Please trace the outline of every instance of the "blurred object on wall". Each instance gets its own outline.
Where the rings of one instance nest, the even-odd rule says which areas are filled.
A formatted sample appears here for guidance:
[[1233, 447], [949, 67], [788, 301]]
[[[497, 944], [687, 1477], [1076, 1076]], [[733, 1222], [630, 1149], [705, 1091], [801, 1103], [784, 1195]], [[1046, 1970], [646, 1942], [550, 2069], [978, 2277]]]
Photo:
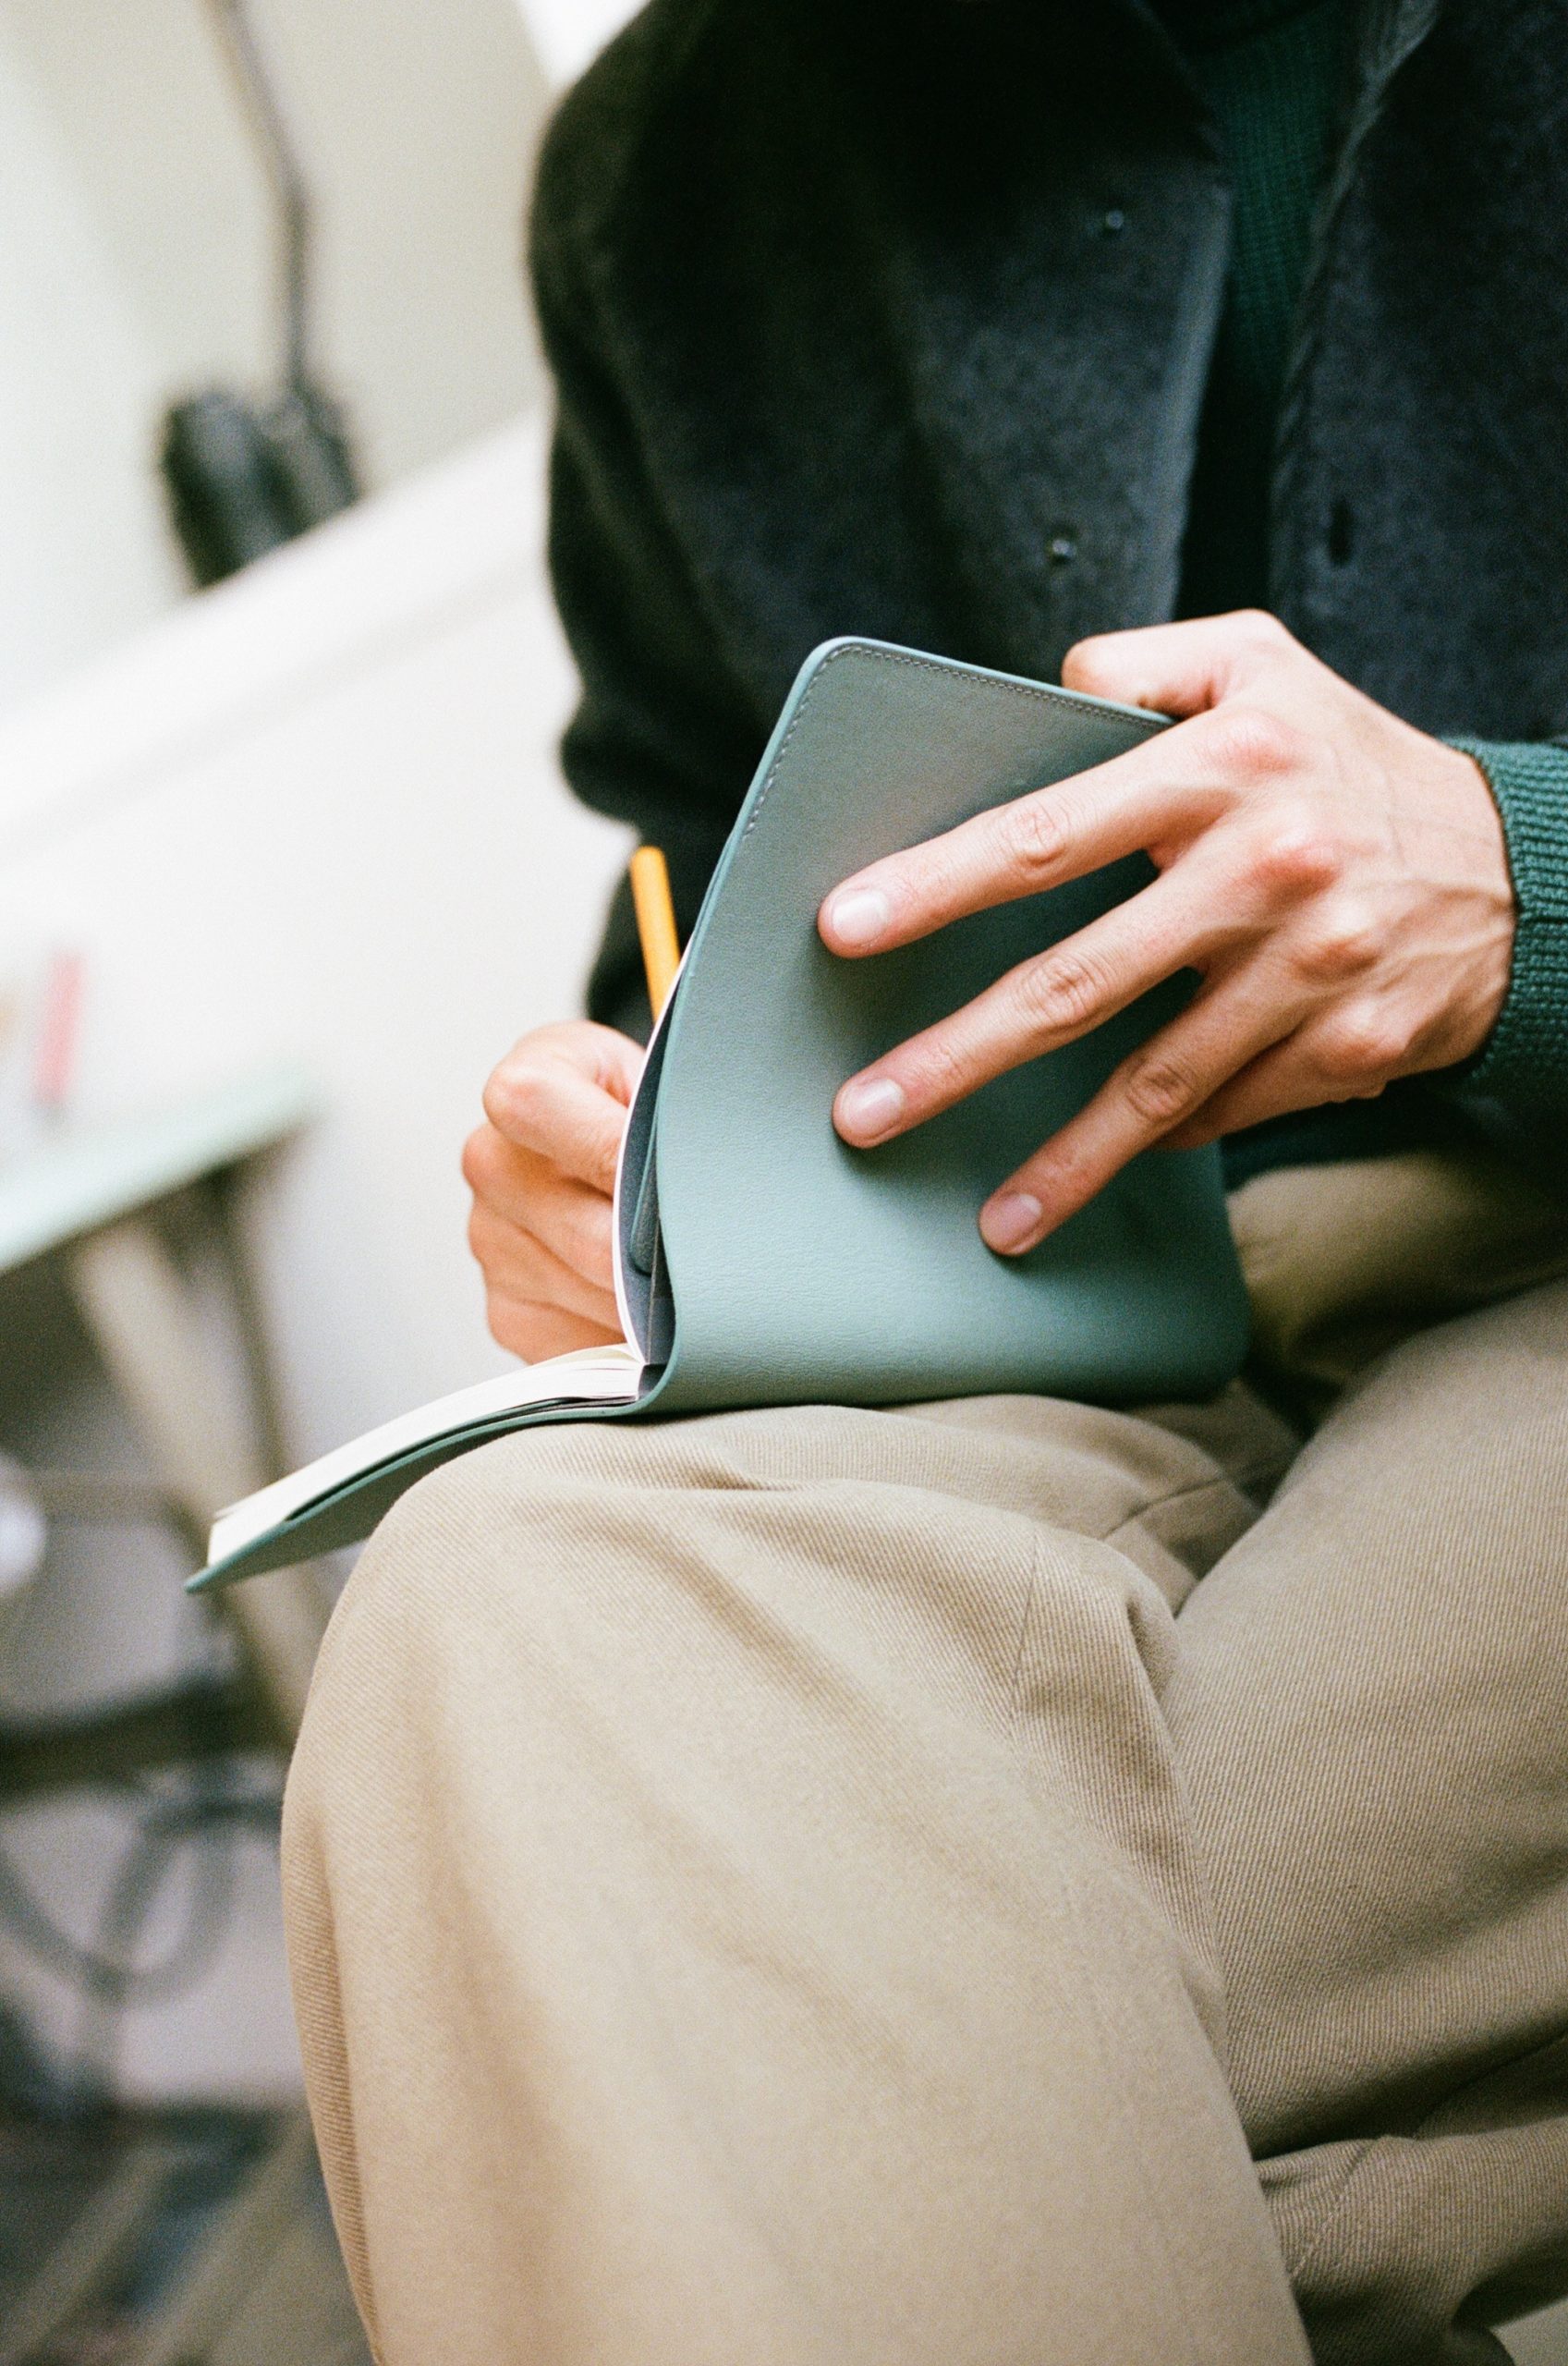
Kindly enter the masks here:
[[230, 389], [210, 389], [172, 407], [165, 422], [161, 462], [176, 533], [198, 585], [215, 583], [351, 505], [360, 491], [344, 413], [314, 378], [309, 350], [312, 214], [310, 194], [287, 117], [269, 74], [243, 0], [210, 0], [270, 191], [278, 247], [284, 342], [283, 392], [267, 405]]
[[167, 416], [161, 460], [175, 527], [197, 585], [204, 587], [225, 578], [350, 505], [359, 496], [352, 459], [338, 408], [318, 389], [306, 384], [294, 387], [271, 408], [260, 409], [244, 396], [213, 389], [175, 406]]
[[21, 940], [0, 941], [0, 1166], [33, 1150], [68, 1113], [78, 1068], [85, 967], [81, 952], [56, 935]]

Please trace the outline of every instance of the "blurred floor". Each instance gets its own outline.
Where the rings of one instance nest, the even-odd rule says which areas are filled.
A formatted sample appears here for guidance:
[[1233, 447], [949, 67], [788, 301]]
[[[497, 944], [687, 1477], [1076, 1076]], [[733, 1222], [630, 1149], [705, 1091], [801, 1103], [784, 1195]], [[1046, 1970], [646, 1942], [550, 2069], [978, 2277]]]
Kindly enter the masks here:
[[371, 2366], [335, 2243], [307, 2124], [299, 2112], [185, 2111], [106, 2116], [69, 2123], [16, 2116], [0, 2122], [0, 2366]]

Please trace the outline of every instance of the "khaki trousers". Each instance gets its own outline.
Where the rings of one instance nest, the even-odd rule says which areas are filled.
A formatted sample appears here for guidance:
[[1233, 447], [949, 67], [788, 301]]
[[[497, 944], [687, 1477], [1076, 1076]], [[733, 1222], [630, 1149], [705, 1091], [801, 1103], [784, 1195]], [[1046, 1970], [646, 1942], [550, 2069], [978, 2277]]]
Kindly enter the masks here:
[[1568, 2286], [1568, 1283], [1537, 1283], [1491, 1304], [1486, 1282], [1565, 1263], [1561, 1218], [1527, 1249], [1439, 1210], [1424, 1323], [1307, 1320], [1280, 1247], [1295, 1231], [1354, 1267], [1396, 1179], [1393, 1166], [1254, 1185], [1237, 1225], [1265, 1246], [1261, 1342], [1371, 1338], [1348, 1385], [1307, 1358], [1307, 1391], [1340, 1387], [1309, 1444], [1244, 1384], [1212, 1405], [1127, 1414], [1015, 1397], [881, 1412], [819, 1409], [523, 1433], [460, 1460], [406, 1497], [360, 1560], [325, 1644], [289, 1788], [285, 1837], [289, 1943], [311, 2102], [343, 2247], [379, 2360], [395, 2366], [1271, 2366], [1281, 2360], [1456, 2361], [1502, 2357], [1485, 2327]]

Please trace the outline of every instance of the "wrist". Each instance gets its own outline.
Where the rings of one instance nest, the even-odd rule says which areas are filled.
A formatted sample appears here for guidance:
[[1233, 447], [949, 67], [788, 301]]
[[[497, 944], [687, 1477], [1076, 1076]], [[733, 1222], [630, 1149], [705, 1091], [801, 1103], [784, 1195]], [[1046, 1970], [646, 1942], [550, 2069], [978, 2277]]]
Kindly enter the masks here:
[[1518, 921], [1518, 906], [1502, 816], [1486, 768], [1471, 747], [1447, 741], [1440, 743], [1446, 776], [1429, 810], [1440, 832], [1440, 844], [1428, 849], [1453, 898], [1454, 956], [1451, 970], [1452, 999], [1440, 1066], [1467, 1068], [1480, 1055], [1498, 1024], [1509, 993]]

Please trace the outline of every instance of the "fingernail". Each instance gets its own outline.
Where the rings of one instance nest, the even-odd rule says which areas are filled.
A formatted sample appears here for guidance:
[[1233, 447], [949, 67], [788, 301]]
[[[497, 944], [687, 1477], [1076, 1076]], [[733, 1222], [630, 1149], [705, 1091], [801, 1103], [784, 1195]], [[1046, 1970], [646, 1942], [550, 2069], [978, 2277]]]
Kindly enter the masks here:
[[999, 1251], [1010, 1252], [1021, 1250], [1029, 1243], [1039, 1226], [1043, 1214], [1042, 1203], [1030, 1193], [1008, 1192], [988, 1203], [981, 1213], [980, 1229], [987, 1245]]
[[839, 1129], [862, 1141], [871, 1141], [889, 1131], [904, 1116], [906, 1104], [904, 1091], [893, 1079], [883, 1078], [853, 1081], [845, 1087], [839, 1098], [837, 1116]]
[[834, 936], [845, 944], [858, 945], [872, 943], [885, 932], [891, 921], [891, 905], [881, 890], [862, 887], [851, 889], [829, 900], [828, 920]]

